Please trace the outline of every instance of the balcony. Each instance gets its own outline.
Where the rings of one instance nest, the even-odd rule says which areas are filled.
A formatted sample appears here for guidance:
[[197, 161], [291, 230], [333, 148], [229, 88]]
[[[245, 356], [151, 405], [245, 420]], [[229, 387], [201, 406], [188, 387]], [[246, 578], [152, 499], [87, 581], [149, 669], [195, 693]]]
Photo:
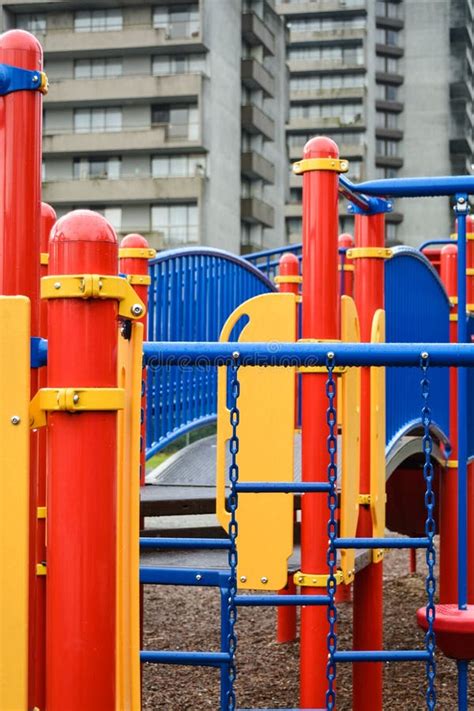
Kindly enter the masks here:
[[284, 16], [291, 16], [296, 18], [300, 15], [307, 16], [305, 15], [317, 16], [318, 14], [327, 13], [339, 12], [343, 15], [349, 15], [357, 11], [366, 10], [366, 0], [352, 1], [349, 6], [346, 0], [323, 0], [315, 6], [314, 0], [310, 1], [295, 3], [297, 4], [283, 1], [277, 4], [277, 13]]
[[144, 178], [131, 178], [109, 180], [105, 178], [96, 178], [73, 180], [50, 181], [43, 183], [43, 200], [56, 205], [67, 205], [81, 203], [92, 205], [97, 204], [120, 204], [134, 202], [140, 203], [161, 200], [201, 200], [204, 183], [204, 177], [161, 178], [155, 179], [150, 177]]
[[141, 127], [125, 129], [119, 132], [91, 133], [75, 133], [71, 131], [61, 133], [56, 130], [45, 130], [43, 136], [43, 151], [45, 155], [118, 154], [124, 154], [130, 152], [159, 152], [164, 150], [181, 152], [193, 150], [202, 150], [203, 146], [201, 137], [190, 139], [170, 135], [166, 125], [154, 127]]
[[297, 43], [313, 43], [315, 42], [327, 44], [336, 41], [340, 44], [347, 42], [353, 43], [355, 42], [362, 43], [366, 36], [366, 28], [340, 28], [342, 29], [322, 30], [294, 31], [290, 31], [290, 44]]
[[274, 208], [258, 198], [241, 198], [241, 220], [251, 224], [260, 224], [266, 227], [274, 227]]
[[403, 165], [403, 158], [396, 156], [390, 156], [378, 154], [375, 159], [376, 167], [384, 167], [401, 168]]
[[253, 12], [249, 12], [242, 15], [242, 36], [245, 42], [252, 46], [263, 46], [263, 47], [267, 54], [274, 55], [275, 53], [275, 37], [262, 20]]
[[338, 99], [345, 100], [358, 99], [363, 100], [365, 97], [366, 91], [364, 87], [352, 87], [348, 88], [338, 88], [322, 89], [316, 88], [308, 90], [291, 90], [290, 95], [290, 101], [311, 101], [316, 100], [319, 102], [326, 100], [331, 100]]
[[327, 60], [315, 60], [309, 59], [292, 59], [288, 61], [288, 64], [291, 74], [298, 73], [323, 74], [329, 71], [334, 70], [341, 71], [342, 73], [365, 72], [365, 63], [351, 64], [346, 63], [343, 59]]
[[131, 103], [135, 101], [143, 103], [154, 101], [178, 101], [189, 101], [201, 96], [203, 81], [202, 74], [179, 74], [163, 76], [127, 76], [108, 79], [94, 79], [66, 80], [52, 83], [44, 105], [58, 107], [72, 103], [76, 107], [83, 105], [90, 105], [96, 102], [101, 105]]
[[272, 184], [274, 183], [275, 173], [275, 168], [272, 163], [258, 153], [251, 151], [241, 154], [241, 173], [243, 175], [251, 180], [262, 180], [267, 183]]
[[54, 59], [73, 54], [75, 58], [92, 53], [97, 56], [124, 54], [138, 50], [144, 53], [156, 52], [159, 46], [159, 51], [201, 52], [207, 50], [200, 33], [190, 37], [173, 37], [171, 33], [164, 29], [155, 29], [149, 25], [124, 25], [123, 29], [119, 31], [91, 32], [75, 32], [71, 26], [63, 28], [52, 29], [43, 34], [38, 35], [46, 54]]
[[316, 133], [320, 131], [329, 131], [332, 129], [342, 129], [365, 128], [365, 119], [362, 115], [358, 115], [352, 120], [347, 120], [340, 117], [341, 116], [325, 117], [292, 118], [286, 128], [292, 131], [304, 131]]
[[273, 76], [266, 70], [262, 64], [255, 59], [243, 59], [241, 62], [241, 80], [243, 85], [252, 90], [262, 90], [267, 97], [274, 97], [275, 83]]
[[473, 92], [471, 84], [466, 80], [462, 80], [455, 82], [451, 82], [449, 87], [450, 91], [450, 101], [473, 101]]
[[275, 125], [273, 120], [269, 117], [259, 108], [252, 104], [248, 104], [241, 107], [241, 120], [242, 128], [249, 133], [254, 134], [260, 133], [262, 135], [268, 140], [273, 141], [275, 136]]

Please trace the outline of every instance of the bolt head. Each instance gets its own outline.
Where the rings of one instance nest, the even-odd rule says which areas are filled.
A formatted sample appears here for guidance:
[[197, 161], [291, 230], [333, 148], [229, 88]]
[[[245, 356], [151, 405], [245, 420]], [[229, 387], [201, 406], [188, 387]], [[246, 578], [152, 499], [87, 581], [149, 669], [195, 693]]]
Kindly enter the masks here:
[[133, 305], [131, 308], [131, 313], [136, 316], [140, 316], [142, 314], [143, 310], [142, 306], [139, 304], [133, 304]]
[[61, 282], [55, 282], [54, 285], [54, 289], [59, 290], [61, 287]]
[[20, 416], [16, 415], [15, 415], [11, 417], [11, 422], [13, 425], [17, 425], [20, 424], [21, 420]]
[[198, 574], [194, 577], [196, 577], [196, 581], [200, 581], [202, 579], [202, 575], [200, 574]]
[[232, 353], [232, 357], [235, 359], [238, 359], [240, 355], [241, 354], [237, 351], [235, 351]]
[[334, 352], [328, 352], [327, 354], [327, 358], [331, 360], [334, 358]]
[[462, 205], [466, 202], [464, 197], [459, 197], [457, 201], [458, 203]]
[[424, 360], [428, 359], [429, 356], [428, 352], [425, 351], [421, 353], [421, 358]]
[[33, 77], [33, 81], [36, 82], [38, 79], [39, 78], [38, 75], [35, 74]]
[[240, 582], [245, 583], [247, 581], [247, 577], [245, 575], [241, 575], [243, 576], [240, 576]]
[[76, 404], [79, 402], [79, 396], [76, 392], [73, 397], [73, 403]]
[[264, 576], [262, 576], [261, 579], [262, 584], [264, 584], [268, 583], [268, 578]]

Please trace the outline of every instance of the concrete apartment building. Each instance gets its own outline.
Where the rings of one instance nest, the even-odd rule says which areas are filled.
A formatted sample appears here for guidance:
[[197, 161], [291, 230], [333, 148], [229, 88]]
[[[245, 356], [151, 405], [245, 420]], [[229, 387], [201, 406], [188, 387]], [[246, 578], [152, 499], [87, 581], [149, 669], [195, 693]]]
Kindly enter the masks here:
[[60, 215], [73, 208], [86, 207], [102, 211], [121, 235], [135, 230], [145, 234], [156, 249], [200, 243], [239, 252], [281, 245], [285, 237], [285, 202], [288, 198], [288, 158], [285, 133], [288, 101], [285, 22], [275, 11], [274, 0], [30, 0], [0, 0], [0, 32], [17, 26], [35, 33], [44, 47], [50, 90], [44, 105], [44, 200], [52, 204]]
[[[289, 25], [288, 63], [290, 70], [290, 118], [287, 132], [290, 160], [300, 159], [305, 140], [318, 133], [329, 135], [339, 144], [341, 155], [350, 160], [351, 170], [348, 176], [356, 180], [404, 176], [472, 173], [473, 153], [473, 1], [468, 0], [286, 0], [277, 3], [277, 9]], [[426, 238], [447, 236], [452, 230], [452, 212], [447, 198], [427, 201], [396, 201], [394, 213], [387, 216], [387, 241], [417, 245]], [[299, 242], [301, 233], [301, 177], [290, 178], [290, 200], [286, 209], [287, 239]], [[342, 214], [341, 230], [353, 231], [353, 217]]]

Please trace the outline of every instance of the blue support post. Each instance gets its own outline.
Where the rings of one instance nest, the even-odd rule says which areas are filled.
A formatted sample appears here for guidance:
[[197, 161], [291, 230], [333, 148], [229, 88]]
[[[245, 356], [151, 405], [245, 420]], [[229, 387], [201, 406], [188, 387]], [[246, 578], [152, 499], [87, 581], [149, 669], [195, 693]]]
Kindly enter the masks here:
[[458, 711], [468, 711], [468, 660], [457, 660], [458, 688]]

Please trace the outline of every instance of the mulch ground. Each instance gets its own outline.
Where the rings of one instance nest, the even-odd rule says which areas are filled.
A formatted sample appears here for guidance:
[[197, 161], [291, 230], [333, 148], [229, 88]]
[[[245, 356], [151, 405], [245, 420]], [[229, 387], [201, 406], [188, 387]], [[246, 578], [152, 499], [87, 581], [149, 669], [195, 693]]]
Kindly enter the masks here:
[[[238, 636], [237, 677], [237, 708], [298, 708], [298, 675], [299, 657], [298, 642], [278, 645], [275, 640], [276, 611], [271, 608], [240, 608], [237, 626]], [[219, 651], [220, 611], [217, 590], [205, 588], [180, 588], [160, 586], [145, 586], [144, 648], [205, 651]], [[425, 604], [423, 553], [418, 553], [419, 573], [408, 574], [408, 552], [392, 551], [386, 555], [384, 563], [384, 614], [385, 618], [384, 643], [387, 649], [423, 648], [423, 633], [416, 627], [415, 611]], [[214, 669], [152, 665], [143, 665], [143, 711], [199, 711], [203, 709], [219, 710], [219, 672]], [[416, 711], [424, 708], [425, 669], [423, 663], [384, 664], [384, 709], [392, 711]], [[437, 709], [448, 711], [456, 708], [456, 663], [437, 653]], [[337, 711], [351, 711], [351, 665], [339, 664], [337, 671]], [[351, 649], [351, 603], [341, 603], [338, 607], [338, 648]], [[474, 672], [470, 674], [471, 693], [469, 708], [474, 709]]]

